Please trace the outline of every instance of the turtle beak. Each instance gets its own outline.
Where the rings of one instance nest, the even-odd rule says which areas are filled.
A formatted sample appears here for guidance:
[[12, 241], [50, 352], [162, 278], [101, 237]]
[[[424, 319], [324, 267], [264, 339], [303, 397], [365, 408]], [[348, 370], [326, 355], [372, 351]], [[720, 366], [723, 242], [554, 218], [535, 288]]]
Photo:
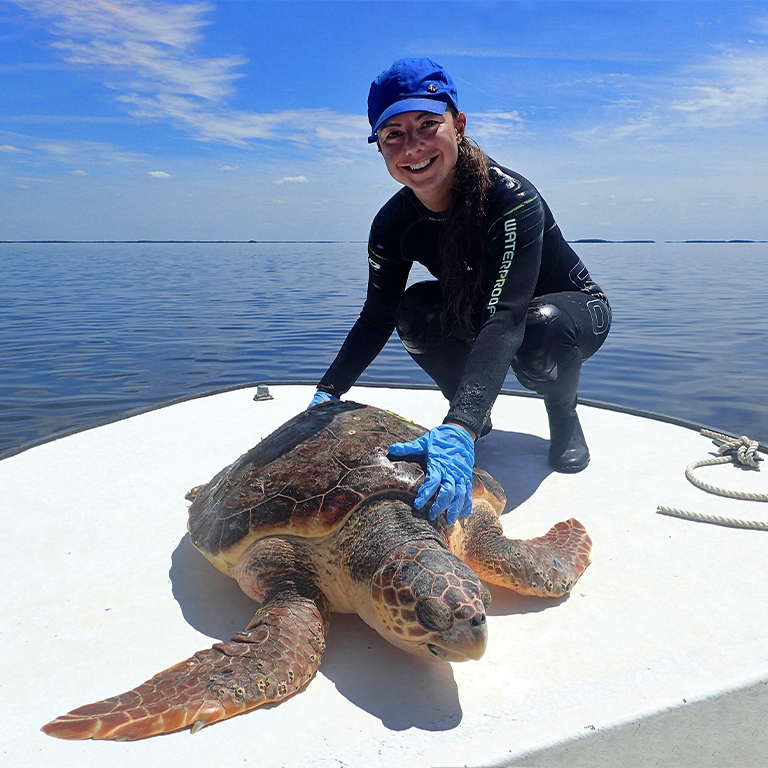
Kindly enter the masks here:
[[443, 661], [458, 662], [472, 660], [478, 660], [484, 655], [487, 644], [487, 625], [485, 613], [478, 611], [471, 618], [456, 623], [449, 631], [442, 633], [438, 642], [427, 644], [428, 651], [437, 659]]

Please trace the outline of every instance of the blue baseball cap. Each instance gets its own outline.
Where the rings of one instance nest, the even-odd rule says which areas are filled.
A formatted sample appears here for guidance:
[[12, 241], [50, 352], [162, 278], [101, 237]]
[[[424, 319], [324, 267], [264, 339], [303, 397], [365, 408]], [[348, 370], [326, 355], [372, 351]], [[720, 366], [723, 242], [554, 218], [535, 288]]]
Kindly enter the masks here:
[[377, 131], [385, 121], [397, 114], [413, 111], [425, 111], [443, 115], [449, 102], [458, 112], [458, 104], [456, 88], [450, 76], [440, 65], [429, 59], [413, 59], [407, 58], [398, 60], [387, 70], [379, 75], [371, 84], [368, 99], [368, 117], [372, 130], [367, 142], [372, 143], [377, 142]]

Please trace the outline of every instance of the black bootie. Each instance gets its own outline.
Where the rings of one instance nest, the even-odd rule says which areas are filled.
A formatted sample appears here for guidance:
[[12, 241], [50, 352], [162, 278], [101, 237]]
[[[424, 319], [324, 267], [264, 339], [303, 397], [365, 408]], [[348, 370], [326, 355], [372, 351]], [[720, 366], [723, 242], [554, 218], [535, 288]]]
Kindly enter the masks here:
[[579, 472], [586, 468], [590, 460], [590, 455], [576, 411], [575, 400], [572, 408], [566, 411], [558, 408], [551, 409], [545, 395], [550, 431], [550, 444], [548, 458], [550, 464], [556, 471], [566, 473], [574, 473]]
[[550, 433], [549, 463], [557, 471], [567, 473], [581, 472], [590, 462], [590, 455], [576, 411], [578, 385], [582, 359], [581, 354], [577, 347], [572, 346], [560, 350], [557, 358], [551, 353], [525, 359], [513, 358], [512, 367], [520, 383], [543, 396], [549, 421]]

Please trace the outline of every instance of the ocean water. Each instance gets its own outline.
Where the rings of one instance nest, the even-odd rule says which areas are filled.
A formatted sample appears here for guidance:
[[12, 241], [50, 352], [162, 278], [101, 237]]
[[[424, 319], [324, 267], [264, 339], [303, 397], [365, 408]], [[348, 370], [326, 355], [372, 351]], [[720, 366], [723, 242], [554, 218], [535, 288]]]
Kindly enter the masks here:
[[[0, 244], [0, 458], [25, 446], [181, 398], [250, 383], [292, 380], [316, 382], [331, 362], [363, 304], [367, 267], [365, 243], [183, 244]], [[612, 302], [615, 323], [604, 346], [582, 369], [581, 397], [682, 418], [768, 443], [768, 244], [589, 244], [574, 246]], [[393, 338], [360, 381], [405, 384], [431, 383]], [[506, 387], [521, 389], [511, 374]], [[414, 270], [414, 279], [423, 279], [427, 273]]]

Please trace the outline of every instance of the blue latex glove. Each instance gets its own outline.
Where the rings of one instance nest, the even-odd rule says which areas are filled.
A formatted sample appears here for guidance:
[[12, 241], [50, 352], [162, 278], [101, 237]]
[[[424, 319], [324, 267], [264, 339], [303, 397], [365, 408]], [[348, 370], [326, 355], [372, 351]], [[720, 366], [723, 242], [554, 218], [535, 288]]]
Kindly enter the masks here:
[[454, 524], [459, 517], [469, 517], [472, 507], [472, 469], [474, 462], [474, 440], [463, 428], [454, 425], [444, 424], [432, 429], [420, 438], [407, 443], [396, 443], [390, 446], [389, 451], [393, 456], [426, 455], [427, 471], [426, 477], [415, 499], [414, 505], [418, 509], [422, 509], [430, 497], [440, 488], [438, 495], [428, 513], [429, 520], [434, 520], [445, 510], [448, 524]]
[[337, 401], [340, 399], [330, 394], [323, 391], [317, 391], [307, 409], [307, 410], [312, 407], [322, 402], [330, 400]]

